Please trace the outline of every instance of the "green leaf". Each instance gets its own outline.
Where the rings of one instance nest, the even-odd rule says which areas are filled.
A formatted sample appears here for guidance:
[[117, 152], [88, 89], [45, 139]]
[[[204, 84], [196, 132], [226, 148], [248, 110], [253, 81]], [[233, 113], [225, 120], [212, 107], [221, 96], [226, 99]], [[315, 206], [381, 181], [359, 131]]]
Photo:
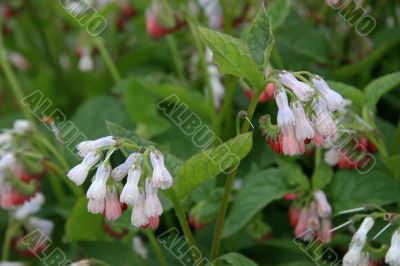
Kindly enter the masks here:
[[324, 162], [321, 162], [315, 170], [312, 179], [313, 190], [321, 190], [327, 185], [331, 182], [333, 175], [333, 169]]
[[257, 266], [258, 264], [244, 256], [238, 253], [228, 253], [216, 259], [214, 262], [217, 265], [222, 265], [241, 266]]
[[66, 222], [65, 230], [65, 234], [64, 238], [66, 242], [87, 241], [91, 241], [102, 240], [106, 238], [103, 227], [103, 217], [100, 215], [96, 215], [92, 214], [87, 211], [87, 200], [85, 197], [81, 197], [76, 203], [73, 209]]
[[281, 26], [283, 24], [289, 13], [290, 8], [289, 1], [287, 0], [275, 0], [269, 5], [267, 9], [267, 13], [271, 20], [273, 30], [275, 30]]
[[375, 106], [378, 102], [381, 97], [387, 93], [388, 93], [393, 89], [397, 88], [400, 84], [400, 71], [390, 74], [386, 75], [377, 79], [376, 79], [367, 85], [365, 89], [366, 100], [370, 106]]
[[109, 131], [112, 136], [129, 140], [140, 146], [146, 146], [155, 145], [155, 143], [145, 140], [147, 139], [142, 138], [135, 133], [131, 130], [125, 128], [117, 124], [111, 122], [106, 120], [106, 124]]
[[258, 13], [251, 26], [245, 40], [248, 46], [253, 59], [258, 66], [260, 71], [263, 71], [269, 63], [269, 58], [275, 41], [273, 36], [272, 29], [271, 21], [266, 12], [264, 8], [261, 8]]
[[346, 170], [342, 170], [337, 173], [333, 179], [332, 183], [328, 186], [326, 190], [331, 203], [332, 203], [335, 213], [345, 210], [364, 206], [370, 204], [384, 205], [400, 201], [400, 184], [397, 182], [385, 172], [378, 170], [373, 170], [366, 174], [360, 174], [356, 171]]
[[239, 193], [232, 206], [226, 221], [223, 236], [225, 238], [233, 235], [246, 226], [257, 213], [267, 205], [273, 201], [283, 197], [285, 193], [286, 193], [292, 189], [287, 182], [284, 175], [277, 169], [270, 169], [259, 172], [253, 176], [249, 176], [244, 185], [240, 190]]
[[213, 61], [219, 66], [219, 70], [223, 73], [245, 78], [249, 81], [254, 88], [259, 89], [264, 87], [264, 75], [262, 71], [260, 71], [257, 65], [253, 60], [249, 48], [240, 40], [229, 35], [201, 27], [198, 27], [201, 39], [213, 52]]
[[142, 135], [154, 136], [159, 135], [166, 131], [170, 125], [166, 119], [158, 113], [157, 106], [158, 101], [156, 97], [148, 90], [146, 85], [141, 81], [135, 78], [131, 78], [125, 81], [126, 88], [124, 98], [126, 107], [129, 113], [133, 120], [139, 124], [138, 129]]
[[352, 103], [359, 107], [362, 107], [364, 103], [364, 93], [360, 90], [352, 86], [342, 83], [334, 81], [328, 81], [328, 85], [334, 90], [341, 94], [343, 97], [348, 99], [352, 101]]
[[174, 188], [179, 199], [183, 200], [186, 195], [190, 192], [209, 179], [212, 178], [225, 171], [232, 166], [235, 166], [238, 162], [238, 160], [244, 158], [251, 150], [253, 141], [252, 138], [252, 133], [246, 133], [238, 136], [217, 147], [203, 151], [195, 155], [186, 161], [179, 170], [175, 181]]
[[276, 158], [279, 167], [286, 176], [289, 183], [290, 184], [294, 186], [298, 186], [302, 188], [303, 189], [308, 190], [310, 187], [310, 183], [308, 178], [303, 172], [300, 166], [296, 163], [284, 160], [285, 159]]
[[328, 43], [324, 34], [317, 30], [312, 25], [301, 23], [301, 19], [299, 21], [290, 25], [286, 25], [281, 27], [279, 31], [275, 35], [278, 44], [279, 44], [291, 51], [293, 51], [298, 54], [304, 56], [317, 62], [324, 63], [328, 61], [328, 57], [329, 53]]
[[383, 161], [388, 168], [392, 173], [396, 179], [400, 181], [400, 155], [396, 155], [391, 157], [386, 158], [382, 158]]

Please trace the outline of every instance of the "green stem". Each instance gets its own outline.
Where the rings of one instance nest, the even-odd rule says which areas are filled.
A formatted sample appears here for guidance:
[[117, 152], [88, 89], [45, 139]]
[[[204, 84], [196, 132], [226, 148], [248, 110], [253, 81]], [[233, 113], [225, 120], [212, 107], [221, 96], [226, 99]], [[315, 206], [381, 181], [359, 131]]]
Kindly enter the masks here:
[[184, 66], [184, 65], [178, 51], [179, 51], [175, 40], [173, 36], [170, 35], [166, 37], [166, 38], [174, 63], [177, 73], [179, 80], [183, 81], [185, 77]]
[[172, 202], [177, 216], [183, 232], [187, 240], [192, 251], [192, 254], [194, 261], [198, 261], [200, 258], [200, 254], [195, 251], [199, 250], [197, 249], [195, 240], [188, 223], [187, 220], [184, 210], [179, 200], [177, 200], [175, 193], [173, 190], [169, 190], [172, 191], [168, 193]]
[[[227, 213], [228, 205], [235, 177], [237, 173], [238, 164], [231, 168], [232, 172], [228, 175], [226, 180], [224, 192], [220, 208], [218, 214], [214, 233], [214, 237], [212, 243], [211, 257], [212, 261], [218, 258], [220, 250], [220, 246], [221, 238], [223, 232], [226, 214]], [[242, 134], [248, 132], [250, 126], [250, 122], [254, 114], [258, 101], [260, 94], [256, 93], [253, 98], [248, 109], [247, 114], [249, 120], [244, 120], [241, 131]]]
[[4, 261], [8, 261], [9, 257], [10, 247], [11, 241], [14, 236], [14, 235], [19, 228], [20, 224], [14, 220], [13, 215], [12, 217], [11, 213], [8, 213], [8, 224], [5, 235], [3, 245], [2, 257], [1, 260]]
[[[60, 169], [57, 165], [50, 161], [45, 161], [45, 165], [46, 164], [59, 175], [63, 177], [62, 179], [64, 182], [74, 194], [78, 197], [82, 195], [83, 194], [83, 190], [80, 188], [76, 186], [70, 181], [66, 178], [66, 175], [64, 171]], [[55, 185], [58, 187], [63, 187], [60, 185]], [[56, 180], [59, 184], [58, 179], [56, 179]], [[57, 191], [57, 188], [56, 189]]]
[[[0, 64], [6, 78], [13, 92], [18, 104], [24, 115], [27, 119], [33, 122], [34, 122], [33, 116], [32, 115], [24, 105], [22, 101], [24, 97], [23, 92], [9, 63], [7, 57], [7, 53], [3, 44], [3, 38], [1, 30], [0, 31]], [[2, 20], [0, 17], [0, 25], [2, 25]]]
[[60, 152], [45, 138], [42, 136], [37, 134], [37, 135], [34, 136], [36, 140], [37, 140], [47, 148], [55, 157], [60, 163], [65, 171], [67, 171], [69, 170], [69, 166], [67, 162]]
[[108, 51], [104, 45], [103, 40], [99, 38], [94, 38], [94, 43], [99, 50], [114, 80], [117, 84], [121, 82], [122, 79], [120, 75], [116, 66], [111, 58], [111, 57]]
[[159, 244], [156, 239], [152, 230], [148, 229], [146, 230], [145, 231], [146, 235], [150, 242], [159, 260], [161, 266], [168, 266], [167, 260], [166, 259], [163, 253]]

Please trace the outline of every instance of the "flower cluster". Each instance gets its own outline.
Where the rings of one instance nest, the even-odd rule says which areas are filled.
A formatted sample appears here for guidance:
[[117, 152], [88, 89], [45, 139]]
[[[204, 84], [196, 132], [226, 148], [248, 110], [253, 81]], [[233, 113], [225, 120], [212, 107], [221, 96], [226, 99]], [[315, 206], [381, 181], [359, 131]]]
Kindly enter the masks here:
[[294, 205], [290, 208], [289, 213], [289, 220], [292, 226], [295, 227], [295, 235], [296, 237], [305, 241], [312, 241], [317, 237], [321, 242], [327, 243], [331, 241], [332, 237], [331, 226], [332, 228], [332, 222], [331, 218], [332, 210], [324, 192], [320, 191], [316, 191], [314, 194], [314, 201], [307, 207], [302, 207]]
[[[134, 226], [139, 227], [146, 227], [157, 228], [159, 223], [159, 216], [161, 216], [163, 209], [158, 196], [158, 189], [166, 190], [172, 186], [173, 180], [164, 163], [164, 157], [162, 153], [153, 147], [149, 147], [142, 153], [136, 152], [127, 157], [126, 161], [113, 169], [109, 160], [114, 151], [119, 147], [120, 143], [116, 138], [110, 136], [95, 140], [82, 142], [77, 147], [79, 156], [83, 158], [82, 162], [76, 166], [67, 174], [69, 179], [77, 185], [82, 185], [89, 174], [91, 169], [97, 168], [95, 175], [87, 192], [88, 204], [88, 211], [94, 214], [101, 213], [110, 221], [114, 221], [120, 217], [128, 205], [133, 207], [131, 221]], [[107, 150], [108, 152], [103, 160], [103, 152]], [[121, 183], [127, 177], [122, 189]]]
[[[355, 233], [352, 238], [349, 248], [343, 259], [343, 266], [347, 266], [370, 265], [374, 261], [368, 251], [364, 250], [367, 243], [368, 235], [369, 231], [373, 228], [374, 224], [374, 220], [370, 215], [364, 219], [359, 228]], [[393, 234], [391, 240], [391, 244], [386, 254], [385, 261], [388, 265], [393, 266], [400, 266], [400, 231], [398, 228]]]
[[[275, 100], [278, 107], [277, 122], [277, 126], [272, 124], [269, 117], [263, 118], [260, 122], [261, 129], [272, 149], [276, 152], [291, 156], [301, 154], [305, 152], [305, 144], [313, 140], [315, 146], [320, 146], [324, 144], [326, 139], [330, 138], [335, 134], [337, 125], [334, 119], [333, 114], [343, 105], [344, 100], [341, 95], [329, 88], [328, 84], [320, 77], [312, 74], [310, 80], [306, 80], [303, 76], [295, 74], [304, 81], [298, 80], [295, 75], [287, 71], [283, 71], [278, 74], [279, 78], [275, 83]], [[288, 95], [291, 97], [289, 102]]]

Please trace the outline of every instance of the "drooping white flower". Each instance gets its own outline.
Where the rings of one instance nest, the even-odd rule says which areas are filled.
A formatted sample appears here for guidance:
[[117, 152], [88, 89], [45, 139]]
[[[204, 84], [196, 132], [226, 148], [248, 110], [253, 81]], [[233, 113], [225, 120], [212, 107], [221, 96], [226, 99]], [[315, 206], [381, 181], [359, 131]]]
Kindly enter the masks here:
[[291, 126], [295, 125], [295, 118], [293, 113], [289, 106], [288, 99], [285, 91], [283, 90], [282, 90], [277, 93], [275, 100], [279, 109], [277, 119], [278, 125], [280, 128], [288, 126]]
[[145, 213], [147, 217], [157, 217], [161, 215], [163, 211], [163, 209], [157, 193], [157, 189], [153, 187], [151, 183], [147, 180], [146, 179], [145, 191], [146, 189], [145, 209]]
[[143, 227], [147, 226], [148, 222], [148, 216], [146, 215], [145, 208], [145, 197], [144, 193], [140, 192], [137, 204], [133, 206], [131, 219], [131, 223], [136, 227]]
[[138, 158], [138, 156], [141, 154], [137, 153], [133, 153], [128, 157], [124, 163], [120, 165], [113, 169], [111, 173], [111, 177], [116, 181], [119, 182], [128, 175], [128, 171], [132, 168]]
[[[0, 146], [3, 146], [3, 145], [8, 147], [11, 143], [13, 138], [13, 136], [11, 132], [12, 131], [6, 131], [0, 134]], [[3, 148], [5, 147], [1, 147]]]
[[70, 170], [68, 174], [67, 175], [69, 179], [79, 186], [82, 185], [86, 178], [91, 168], [100, 160], [101, 156], [101, 154], [96, 152], [89, 152], [84, 159], [81, 164], [79, 164]]
[[400, 266], [400, 230], [396, 230], [392, 236], [391, 241], [391, 245], [387, 253], [385, 258], [385, 262], [391, 266]]
[[324, 159], [324, 160], [328, 165], [333, 166], [337, 165], [339, 161], [340, 157], [340, 153], [337, 149], [333, 148], [325, 152]]
[[32, 231], [38, 230], [45, 235], [45, 236], [50, 237], [54, 229], [54, 225], [53, 221], [36, 217], [30, 217], [27, 222], [27, 226], [31, 232]]
[[26, 201], [23, 205], [16, 209], [15, 214], [15, 216], [17, 220], [21, 220], [25, 219], [29, 215], [37, 213], [41, 208], [45, 201], [45, 199], [42, 193], [39, 192], [35, 194], [35, 196], [28, 201]]
[[89, 49], [85, 47], [85, 48], [82, 49], [82, 53], [79, 62], [79, 70], [81, 70], [83, 72], [87, 72], [93, 70], [94, 66], [93, 57], [92, 59], [91, 53]]
[[325, 100], [319, 97], [318, 99], [314, 99], [312, 106], [315, 113], [314, 125], [320, 134], [325, 137], [329, 137], [336, 133], [336, 124], [333, 119], [332, 114], [328, 111]]
[[127, 181], [122, 191], [120, 199], [122, 203], [126, 203], [128, 205], [133, 205], [138, 203], [139, 198], [140, 194], [139, 190], [138, 185], [141, 175], [141, 169], [139, 168], [134, 167], [129, 170]]
[[345, 255], [343, 259], [343, 266], [358, 266], [360, 262], [362, 255], [362, 251], [366, 243], [367, 237], [368, 232], [370, 231], [374, 224], [374, 221], [372, 217], [368, 217], [363, 220], [363, 221], [360, 227], [357, 231], [353, 236], [348, 252]]
[[209, 81], [213, 98], [215, 107], [219, 108], [221, 105], [225, 92], [225, 88], [221, 80], [221, 74], [220, 74], [216, 65], [214, 65], [212, 61], [213, 53], [208, 47], [206, 50], [206, 58], [208, 62], [207, 71], [209, 75]]
[[0, 169], [10, 169], [16, 166], [16, 159], [14, 154], [12, 153], [6, 153], [2, 158], [1, 156], [0, 163]]
[[118, 199], [118, 193], [114, 185], [111, 188], [107, 189], [107, 191], [105, 201], [105, 211], [104, 213], [106, 218], [110, 221], [114, 221], [119, 218], [122, 214], [122, 211], [120, 203]]
[[164, 190], [169, 188], [173, 185], [173, 180], [171, 175], [166, 167], [165, 168], [164, 161], [164, 156], [159, 151], [155, 151], [150, 153], [150, 157], [152, 164], [153, 168], [152, 183], [153, 187], [158, 188], [160, 188]]
[[314, 136], [314, 131], [310, 123], [310, 122], [306, 116], [303, 106], [299, 101], [298, 101], [291, 103], [291, 108], [294, 115], [296, 121], [295, 124], [295, 131], [296, 139], [299, 141], [303, 141], [306, 139], [312, 139]]
[[91, 199], [100, 200], [105, 198], [106, 194], [106, 190], [107, 181], [110, 175], [111, 169], [111, 168], [108, 162], [103, 162], [98, 168], [95, 176], [94, 179], [87, 192], [87, 198]]
[[135, 252], [144, 259], [147, 259], [148, 257], [148, 251], [142, 240], [139, 236], [134, 236], [132, 240], [132, 245]]
[[323, 218], [327, 218], [331, 216], [332, 212], [332, 209], [327, 199], [326, 195], [323, 191], [319, 190], [319, 191], [314, 192], [314, 197], [317, 203], [317, 209], [319, 217]]
[[105, 199], [96, 200], [94, 199], [90, 199], [89, 197], [88, 204], [88, 212], [92, 213], [93, 214], [102, 214], [104, 212], [105, 206]]
[[31, 132], [33, 129], [33, 125], [30, 121], [26, 120], [19, 119], [15, 121], [14, 124], [13, 128], [16, 133], [23, 134]]
[[329, 88], [328, 84], [325, 81], [325, 80], [318, 76], [315, 76], [312, 80], [314, 86], [319, 92], [325, 100], [329, 111], [334, 112], [338, 110], [344, 103], [344, 99], [343, 98], [340, 94], [333, 90]]
[[90, 152], [94, 151], [98, 151], [111, 148], [115, 146], [117, 144], [117, 140], [113, 137], [112, 136], [108, 136], [106, 137], [100, 138], [96, 140], [90, 141], [86, 141], [82, 142], [77, 145], [78, 155], [82, 157], [84, 157]]
[[291, 73], [284, 71], [279, 74], [279, 75], [281, 83], [288, 88], [291, 89], [296, 96], [300, 101], [305, 102], [309, 101], [314, 94], [314, 89], [307, 84], [296, 79], [294, 75]]

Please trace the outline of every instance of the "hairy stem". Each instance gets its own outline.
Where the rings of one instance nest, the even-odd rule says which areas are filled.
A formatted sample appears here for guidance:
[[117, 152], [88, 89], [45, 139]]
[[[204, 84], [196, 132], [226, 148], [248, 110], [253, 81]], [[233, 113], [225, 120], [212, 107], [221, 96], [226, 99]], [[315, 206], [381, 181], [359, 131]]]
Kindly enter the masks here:
[[161, 266], [168, 266], [167, 260], [166, 259], [163, 253], [159, 244], [156, 239], [152, 230], [148, 229], [145, 232], [147, 237], [149, 240], [159, 260]]
[[99, 50], [104, 60], [104, 61], [108, 68], [114, 80], [117, 84], [121, 82], [122, 79], [115, 64], [114, 63], [108, 51], [104, 45], [103, 40], [99, 38], [94, 38], [94, 43]]
[[[220, 246], [221, 238], [223, 232], [226, 214], [227, 213], [228, 205], [231, 194], [234, 181], [237, 173], [237, 169], [240, 165], [236, 165], [230, 169], [233, 171], [228, 175], [226, 180], [224, 192], [220, 208], [218, 213], [214, 235], [212, 243], [211, 258], [213, 261], [218, 258], [220, 250]], [[240, 133], [247, 133], [250, 127], [250, 122], [253, 116], [258, 102], [259, 94], [256, 94], [253, 98], [251, 102], [247, 112], [248, 120], [244, 120]]]

